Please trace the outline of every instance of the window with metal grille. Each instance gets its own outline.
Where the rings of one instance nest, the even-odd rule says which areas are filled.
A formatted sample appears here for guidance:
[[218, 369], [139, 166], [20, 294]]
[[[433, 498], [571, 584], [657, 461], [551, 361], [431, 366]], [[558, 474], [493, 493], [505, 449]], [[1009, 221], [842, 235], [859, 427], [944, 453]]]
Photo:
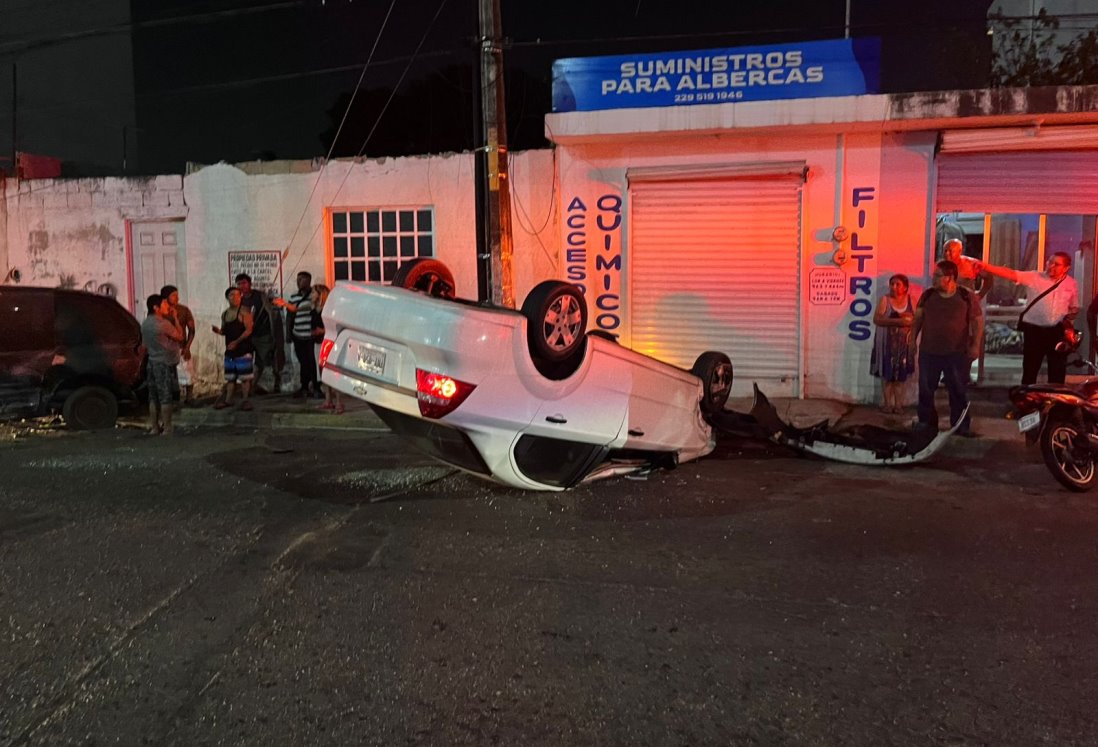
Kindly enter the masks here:
[[331, 213], [332, 236], [330, 241], [335, 281], [347, 280], [377, 282], [391, 282], [400, 263], [416, 257], [434, 257], [433, 207], [417, 207], [412, 208], [334, 209]]

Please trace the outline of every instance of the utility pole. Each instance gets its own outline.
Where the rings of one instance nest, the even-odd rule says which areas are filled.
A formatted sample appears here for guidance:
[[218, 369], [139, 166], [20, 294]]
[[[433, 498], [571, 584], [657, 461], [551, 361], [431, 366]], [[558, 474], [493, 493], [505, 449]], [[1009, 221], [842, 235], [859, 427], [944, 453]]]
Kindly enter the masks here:
[[500, 0], [478, 0], [479, 4], [480, 90], [482, 125], [479, 130], [481, 141], [476, 151], [478, 223], [478, 292], [480, 301], [489, 300], [495, 304], [510, 308], [515, 308], [512, 266], [512, 239], [507, 156], [506, 119], [500, 12]]
[[11, 138], [11, 173], [14, 177], [18, 177], [17, 146], [17, 117], [18, 113], [17, 104], [17, 83], [18, 79], [17, 70], [17, 63], [12, 62], [12, 83]]

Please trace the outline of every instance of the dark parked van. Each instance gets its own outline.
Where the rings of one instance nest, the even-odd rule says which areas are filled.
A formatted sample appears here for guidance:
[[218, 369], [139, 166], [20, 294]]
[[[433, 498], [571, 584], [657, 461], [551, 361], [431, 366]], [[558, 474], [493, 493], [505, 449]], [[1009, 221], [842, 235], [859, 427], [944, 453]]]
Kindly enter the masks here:
[[140, 327], [135, 318], [112, 298], [79, 291], [2, 285], [0, 289], [0, 417], [33, 416], [60, 410], [68, 426], [79, 429], [111, 428], [117, 419], [119, 403], [134, 399], [134, 391], [142, 380], [145, 351], [141, 341]]

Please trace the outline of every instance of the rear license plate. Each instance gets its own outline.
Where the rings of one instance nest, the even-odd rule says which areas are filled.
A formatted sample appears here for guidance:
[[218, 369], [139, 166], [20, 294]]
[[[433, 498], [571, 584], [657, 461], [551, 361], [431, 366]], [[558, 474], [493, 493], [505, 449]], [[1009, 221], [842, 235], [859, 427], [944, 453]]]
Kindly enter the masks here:
[[357, 346], [357, 365], [360, 370], [380, 376], [384, 373], [386, 361], [386, 351], [375, 348], [359, 343]]
[[1039, 411], [1035, 411], [1024, 416], [1018, 420], [1018, 425], [1020, 432], [1027, 432], [1039, 426], [1041, 419], [1041, 415]]

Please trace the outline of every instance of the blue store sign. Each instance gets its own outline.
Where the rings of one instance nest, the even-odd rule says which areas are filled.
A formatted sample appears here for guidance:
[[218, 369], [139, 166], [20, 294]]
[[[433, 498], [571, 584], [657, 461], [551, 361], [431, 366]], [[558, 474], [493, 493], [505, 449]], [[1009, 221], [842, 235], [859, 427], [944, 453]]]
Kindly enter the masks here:
[[874, 38], [818, 41], [768, 46], [556, 60], [553, 66], [553, 112], [564, 112], [822, 97], [877, 93], [879, 82], [880, 40]]

